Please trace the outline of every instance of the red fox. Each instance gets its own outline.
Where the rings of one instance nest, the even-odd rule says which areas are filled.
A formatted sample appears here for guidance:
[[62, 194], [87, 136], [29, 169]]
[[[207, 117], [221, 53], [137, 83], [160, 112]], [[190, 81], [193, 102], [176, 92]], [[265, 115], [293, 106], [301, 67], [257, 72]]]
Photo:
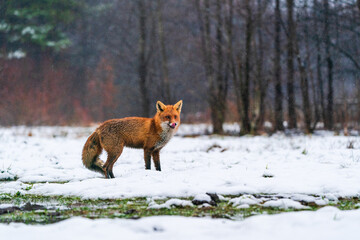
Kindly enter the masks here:
[[[89, 169], [104, 174], [105, 178], [114, 178], [113, 167], [115, 163], [122, 153], [124, 146], [132, 148], [144, 148], [145, 169], [151, 169], [151, 156], [152, 156], [156, 170], [161, 171], [160, 160], [160, 151], [169, 141], [178, 129], [180, 122], [180, 116], [182, 105], [182, 99], [174, 105], [165, 105], [161, 102], [157, 101], [156, 106], [157, 112], [153, 118], [130, 117], [119, 119], [114, 119], [106, 121], [99, 126], [95, 131], [87, 140], [83, 148], [82, 155], [83, 164]], [[107, 153], [107, 160], [105, 163], [98, 158], [104, 148]]]

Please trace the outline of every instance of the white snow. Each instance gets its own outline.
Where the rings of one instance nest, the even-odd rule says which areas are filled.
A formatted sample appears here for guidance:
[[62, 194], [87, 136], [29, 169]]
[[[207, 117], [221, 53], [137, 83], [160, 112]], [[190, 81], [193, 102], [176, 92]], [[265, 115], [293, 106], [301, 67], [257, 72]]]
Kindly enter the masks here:
[[20, 49], [18, 50], [17, 50], [13, 52], [9, 52], [8, 54], [8, 58], [11, 59], [15, 58], [17, 59], [24, 58], [26, 55], [26, 53]]
[[0, 31], [8, 31], [9, 27], [9, 25], [5, 22], [1, 22], [0, 25]]
[[[31, 194], [60, 195], [74, 195], [86, 198], [112, 198], [142, 196], [147, 197], [156, 196], [187, 197], [210, 192], [226, 195], [253, 194], [253, 193], [284, 194], [325, 195], [330, 194], [334, 197], [360, 196], [360, 137], [351, 137], [322, 135], [286, 137], [279, 134], [269, 137], [211, 137], [185, 138], [175, 136], [160, 153], [162, 172], [144, 170], [143, 150], [126, 148], [114, 167], [115, 179], [108, 180], [82, 166], [81, 157], [82, 148], [92, 129], [86, 128], [33, 128], [0, 128], [0, 140], [2, 144], [0, 151], [0, 169], [19, 178], [14, 182], [1, 182], [0, 192], [14, 192], [18, 191]], [[212, 145], [218, 145], [227, 151], [207, 151]], [[30, 191], [25, 191], [26, 186], [25, 182], [36, 182]], [[274, 177], [264, 177], [262, 174], [270, 169]], [[354, 141], [354, 150], [346, 147], [349, 141]], [[105, 153], [102, 158], [106, 158]]]
[[326, 199], [318, 199], [320, 200], [316, 200], [315, 203], [316, 204], [322, 206], [320, 205], [324, 205], [328, 204], [328, 200]]
[[170, 199], [165, 202], [166, 203], [161, 204], [157, 204], [155, 201], [151, 201], [148, 208], [151, 209], [156, 209], [167, 208], [169, 209], [174, 206], [184, 207], [189, 206], [193, 206], [192, 202], [188, 200], [174, 199]]
[[5, 170], [0, 170], [0, 182], [1, 180], [4, 181], [9, 180], [13, 180], [17, 177], [12, 173], [11, 174], [11, 169], [3, 169]]
[[16, 223], [11, 223], [10, 225], [0, 224], [0, 231], [3, 236], [8, 236], [12, 239], [25, 239], [48, 240], [50, 235], [52, 240], [73, 239], [86, 239], [88, 240], [106, 238], [137, 239], [156, 239], [160, 240], [165, 239], [205, 239], [209, 240], [228, 239], [244, 239], [251, 240], [266, 239], [273, 240], [290, 239], [294, 240], [313, 239], [325, 239], [329, 240], [346, 239], [356, 239], [358, 236], [360, 217], [360, 210], [344, 211], [340, 211], [333, 207], [326, 207], [315, 212], [307, 211], [277, 214], [278, 215], [261, 215], [248, 218], [242, 221], [235, 221], [220, 219], [175, 217], [165, 216], [142, 218], [138, 220], [110, 219], [105, 219], [93, 220], [77, 217], [54, 224], [41, 226], [37, 225], [33, 226]]
[[0, 204], [0, 209], [6, 208], [13, 207], [13, 204]]
[[241, 209], [245, 209], [250, 208], [250, 205], [248, 204], [240, 204], [242, 205], [238, 205], [237, 208]]
[[309, 207], [305, 206], [298, 202], [290, 199], [279, 199], [277, 200], [272, 200], [268, 201], [263, 204], [264, 207], [276, 207], [282, 209], [290, 209], [288, 208], [297, 209], [309, 209]]
[[211, 201], [211, 197], [207, 194], [199, 194], [195, 195], [195, 196], [193, 200], [200, 201], [210, 202]]
[[[360, 196], [360, 137], [353, 137], [321, 135], [286, 137], [280, 134], [269, 137], [207, 137], [189, 138], [175, 137], [165, 146], [160, 155], [162, 168], [161, 172], [155, 171], [153, 166], [151, 171], [144, 170], [143, 150], [126, 148], [114, 167], [115, 179], [105, 179], [99, 174], [88, 170], [82, 165], [81, 156], [82, 147], [93, 128], [75, 128], [65, 127], [61, 128], [41, 127], [35, 128], [14, 127], [10, 128], [0, 128], [0, 171], [7, 176], [16, 176], [18, 181], [0, 182], [0, 193], [13, 193], [18, 191], [30, 194], [59, 195], [73, 195], [85, 198], [103, 198], [148, 197], [164, 196], [169, 197], [192, 197], [209, 192], [225, 195], [234, 195], [259, 193], [274, 194], [295, 194], [325, 196], [331, 194], [331, 198]], [[212, 145], [218, 145], [227, 151], [207, 151]], [[26, 190], [28, 182], [36, 182], [30, 190]], [[350, 150], [346, 147], [349, 141], [353, 142], [354, 148]], [[264, 177], [263, 173], [271, 170], [272, 177]], [[106, 160], [106, 153], [101, 157]]]
[[[210, 134], [212, 131], [212, 126], [208, 124], [195, 124], [197, 125], [189, 124], [181, 124], [181, 128], [180, 126], [177, 133], [177, 135], [181, 136], [190, 135], [199, 135]], [[233, 124], [224, 124], [224, 131], [227, 132], [238, 132], [240, 131], [240, 127], [239, 124], [235, 123]]]
[[[149, 208], [156, 208], [178, 206], [190, 206], [191, 202], [178, 198], [191, 197], [208, 197], [207, 192], [219, 194], [222, 199], [239, 208], [245, 208], [256, 205], [301, 209], [306, 208], [299, 201], [322, 205], [337, 201], [341, 197], [360, 197], [360, 136], [336, 136], [329, 132], [322, 132], [309, 136], [286, 136], [282, 134], [276, 134], [272, 136], [238, 137], [204, 136], [195, 138], [179, 137], [207, 131], [208, 125], [195, 126], [182, 125], [183, 130], [166, 145], [160, 153], [162, 172], [144, 170], [143, 150], [125, 148], [114, 168], [115, 179], [105, 179], [97, 173], [89, 171], [82, 165], [81, 156], [82, 147], [88, 137], [95, 128], [57, 127], [22, 127], [0, 128], [0, 179], [4, 180], [9, 178], [13, 181], [0, 181], [0, 193], [78, 196], [84, 198], [120, 198], [143, 197], [149, 198]], [[316, 212], [307, 211], [250, 217], [242, 221], [217, 220], [205, 218], [165, 217], [153, 217], [136, 220], [104, 219], [96, 220], [74, 218], [55, 224], [43, 226], [28, 226], [21, 224], [0, 225], [0, 232], [15, 239], [21, 239], [25, 235], [30, 239], [47, 239], [50, 234], [55, 240], [63, 237], [95, 239], [120, 236], [125, 239], [236, 239], [240, 236], [245, 239], [316, 239], [350, 239], [357, 236], [360, 219], [360, 210], [340, 211], [334, 208], [326, 207]], [[171, 198], [161, 205], [154, 200]], [[224, 198], [220, 195], [234, 195], [240, 197]], [[347, 148], [349, 142], [353, 142], [353, 148]], [[220, 146], [212, 151], [208, 151], [213, 146]], [[100, 158], [106, 159], [105, 152]], [[236, 129], [235, 125], [228, 129]], [[253, 194], [261, 196], [255, 198]]]
[[35, 34], [35, 29], [29, 26], [25, 27], [22, 31], [21, 34], [24, 35], [28, 34], [33, 35]]
[[260, 204], [262, 200], [260, 199], [258, 199], [251, 195], [244, 195], [237, 198], [234, 198], [229, 201], [229, 203], [233, 204], [235, 206], [241, 206], [245, 207], [251, 205], [256, 205]]

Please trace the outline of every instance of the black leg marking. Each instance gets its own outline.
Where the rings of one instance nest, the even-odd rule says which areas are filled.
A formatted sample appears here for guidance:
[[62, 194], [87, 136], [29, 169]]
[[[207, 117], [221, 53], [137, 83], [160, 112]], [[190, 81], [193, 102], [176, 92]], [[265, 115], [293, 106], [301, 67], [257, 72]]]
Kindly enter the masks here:
[[161, 171], [160, 159], [160, 155], [159, 150], [157, 150], [153, 152], [152, 155], [155, 167], [157, 171]]
[[145, 164], [145, 168], [146, 170], [150, 170], [151, 168], [151, 152], [150, 152], [146, 150], [144, 150], [144, 156]]
[[110, 178], [115, 178], [112, 170], [109, 171]]
[[160, 162], [156, 162], [158, 163], [155, 163], [156, 169], [157, 171], [161, 171], [161, 169]]

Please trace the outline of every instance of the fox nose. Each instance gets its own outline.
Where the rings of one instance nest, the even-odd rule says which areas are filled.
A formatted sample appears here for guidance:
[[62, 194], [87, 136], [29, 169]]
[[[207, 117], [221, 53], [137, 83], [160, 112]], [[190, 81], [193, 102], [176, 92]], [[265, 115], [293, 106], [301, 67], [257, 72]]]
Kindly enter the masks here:
[[173, 128], [175, 128], [177, 125], [177, 123], [170, 123], [170, 127]]

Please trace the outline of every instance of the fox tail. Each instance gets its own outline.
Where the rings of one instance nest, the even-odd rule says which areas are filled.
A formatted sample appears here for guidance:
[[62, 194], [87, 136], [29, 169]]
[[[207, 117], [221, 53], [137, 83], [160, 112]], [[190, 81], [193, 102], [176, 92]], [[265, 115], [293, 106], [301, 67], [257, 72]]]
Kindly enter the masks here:
[[104, 162], [103, 161], [99, 159], [99, 155], [101, 154], [102, 150], [98, 133], [94, 132], [87, 140], [83, 148], [82, 155], [82, 159], [84, 166], [90, 170], [101, 173], [101, 174], [105, 175], [105, 173], [103, 169]]

